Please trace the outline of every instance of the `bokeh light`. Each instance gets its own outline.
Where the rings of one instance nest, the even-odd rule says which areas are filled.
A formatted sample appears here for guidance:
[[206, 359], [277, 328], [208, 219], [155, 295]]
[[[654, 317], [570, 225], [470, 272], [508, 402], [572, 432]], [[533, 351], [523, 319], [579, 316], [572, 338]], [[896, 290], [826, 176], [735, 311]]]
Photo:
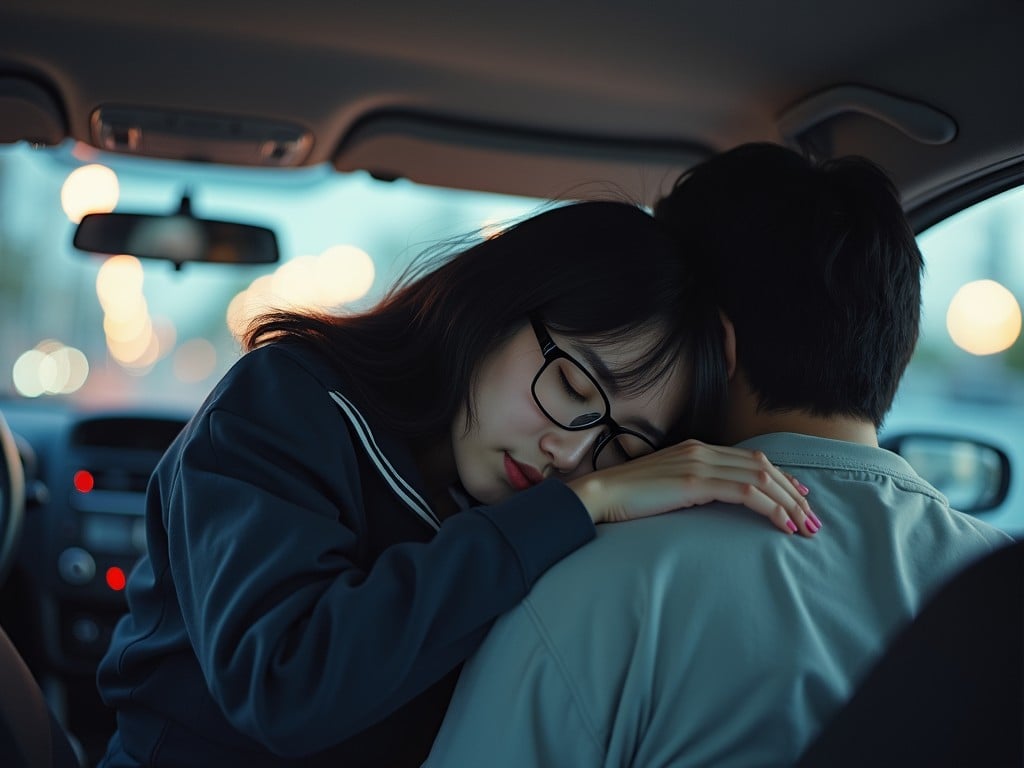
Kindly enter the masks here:
[[372, 258], [363, 250], [351, 245], [337, 245], [326, 250], [315, 260], [313, 277], [319, 288], [316, 300], [321, 307], [338, 307], [346, 303], [357, 301], [366, 295], [372, 286], [375, 276], [375, 268]]
[[138, 319], [138, 324], [134, 327], [135, 333], [127, 333], [118, 338], [107, 335], [107, 347], [113, 358], [118, 362], [124, 364], [131, 364], [140, 359], [155, 342], [155, 337], [151, 321], [147, 313]]
[[229, 304], [226, 315], [227, 324], [235, 338], [240, 338], [253, 318], [269, 309], [310, 309], [334, 311], [346, 304], [363, 298], [371, 288], [376, 275], [373, 259], [363, 250], [351, 245], [337, 245], [329, 248], [317, 256], [303, 255], [282, 264], [271, 275], [264, 275], [252, 282], [249, 287], [235, 296]]
[[22, 396], [33, 398], [45, 395], [70, 394], [79, 390], [84, 384], [89, 374], [89, 366], [87, 358], [80, 350], [65, 345], [58, 341], [49, 339], [41, 342], [34, 348], [25, 352], [15, 361], [12, 371], [13, 382], [16, 389]]
[[259, 314], [272, 308], [271, 300], [274, 275], [264, 275], [252, 282], [248, 288], [238, 293], [229, 303], [226, 313], [226, 321], [229, 329], [235, 338], [241, 338], [248, 326], [249, 322]]
[[33, 398], [41, 396], [45, 390], [42, 382], [41, 369], [46, 356], [43, 352], [36, 349], [25, 351], [15, 362], [12, 373], [14, 386], [22, 396]]
[[952, 299], [947, 310], [946, 325], [951, 338], [957, 346], [974, 355], [990, 355], [1004, 351], [1015, 343], [1021, 332], [1022, 320], [1021, 308], [1012, 293], [998, 282], [991, 280], [977, 280], [961, 286]]
[[115, 172], [108, 167], [98, 164], [91, 164], [78, 168], [70, 173], [61, 188], [61, 202], [63, 210], [71, 222], [77, 224], [87, 214], [113, 211], [117, 204], [120, 193], [118, 178]]
[[116, 255], [106, 259], [97, 274], [96, 292], [104, 312], [103, 326], [108, 350], [111, 356], [124, 370], [133, 375], [146, 375], [159, 359], [167, 355], [174, 348], [177, 332], [170, 320], [163, 318], [156, 322], [152, 318], [143, 292], [144, 270], [138, 258], [128, 255]]
[[124, 306], [126, 301], [135, 302], [141, 294], [144, 277], [143, 268], [138, 258], [130, 255], [116, 255], [105, 259], [99, 270], [96, 280], [96, 291], [102, 307], [106, 313], [114, 312], [116, 307]]
[[197, 337], [183, 342], [174, 353], [173, 362], [173, 369], [175, 377], [183, 383], [196, 383], [210, 377], [215, 372], [217, 361], [217, 352], [212, 343], [205, 338]]

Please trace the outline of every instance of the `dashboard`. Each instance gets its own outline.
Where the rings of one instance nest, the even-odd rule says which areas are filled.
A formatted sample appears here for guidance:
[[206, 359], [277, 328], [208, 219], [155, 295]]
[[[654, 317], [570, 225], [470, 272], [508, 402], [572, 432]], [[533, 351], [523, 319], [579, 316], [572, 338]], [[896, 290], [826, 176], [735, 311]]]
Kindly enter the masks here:
[[145, 490], [156, 464], [187, 421], [188, 414], [111, 411], [82, 411], [68, 405], [42, 407], [38, 402], [3, 401], [0, 407], [14, 436], [25, 471], [26, 505], [19, 557], [0, 592], [0, 621], [21, 651], [54, 708], [63, 714], [73, 733], [110, 733], [113, 715], [103, 707], [95, 687], [95, 669], [108, 644], [114, 626], [127, 607], [123, 591], [128, 573], [145, 548]]

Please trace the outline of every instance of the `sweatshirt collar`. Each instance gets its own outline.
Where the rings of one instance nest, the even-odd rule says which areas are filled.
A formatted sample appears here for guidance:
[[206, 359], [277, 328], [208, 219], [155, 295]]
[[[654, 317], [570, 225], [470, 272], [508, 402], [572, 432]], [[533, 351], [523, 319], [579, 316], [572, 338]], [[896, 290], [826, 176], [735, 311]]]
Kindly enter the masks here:
[[404, 504], [436, 532], [441, 527], [439, 519], [416, 485], [422, 487], [422, 483], [408, 450], [399, 449], [394, 438], [383, 431], [375, 432], [364, 416], [348, 398], [338, 390], [330, 390], [329, 394], [352, 426], [354, 435], [362, 446], [373, 465], [392, 491]]

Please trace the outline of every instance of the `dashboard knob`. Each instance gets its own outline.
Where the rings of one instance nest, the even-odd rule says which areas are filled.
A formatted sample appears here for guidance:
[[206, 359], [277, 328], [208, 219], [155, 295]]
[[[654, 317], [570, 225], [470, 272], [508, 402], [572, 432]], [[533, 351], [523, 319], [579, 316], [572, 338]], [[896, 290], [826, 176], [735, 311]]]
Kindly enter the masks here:
[[61, 576], [67, 583], [78, 586], [88, 584], [96, 574], [96, 565], [92, 556], [84, 549], [77, 547], [71, 547], [64, 550], [60, 555], [58, 561], [58, 570]]

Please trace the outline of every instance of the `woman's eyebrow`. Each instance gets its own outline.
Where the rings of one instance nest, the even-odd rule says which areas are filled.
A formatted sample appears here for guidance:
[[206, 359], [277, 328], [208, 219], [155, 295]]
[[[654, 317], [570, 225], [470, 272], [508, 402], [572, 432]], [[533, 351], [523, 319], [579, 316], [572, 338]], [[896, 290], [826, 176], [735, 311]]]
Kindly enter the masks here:
[[[618, 395], [622, 393], [622, 387], [614, 372], [610, 369], [603, 359], [589, 346], [577, 346], [573, 344], [573, 353], [581, 356], [609, 395]], [[645, 418], [631, 419], [631, 424], [639, 431], [647, 435], [657, 445], [663, 443], [666, 437], [664, 432], [656, 427]]]

